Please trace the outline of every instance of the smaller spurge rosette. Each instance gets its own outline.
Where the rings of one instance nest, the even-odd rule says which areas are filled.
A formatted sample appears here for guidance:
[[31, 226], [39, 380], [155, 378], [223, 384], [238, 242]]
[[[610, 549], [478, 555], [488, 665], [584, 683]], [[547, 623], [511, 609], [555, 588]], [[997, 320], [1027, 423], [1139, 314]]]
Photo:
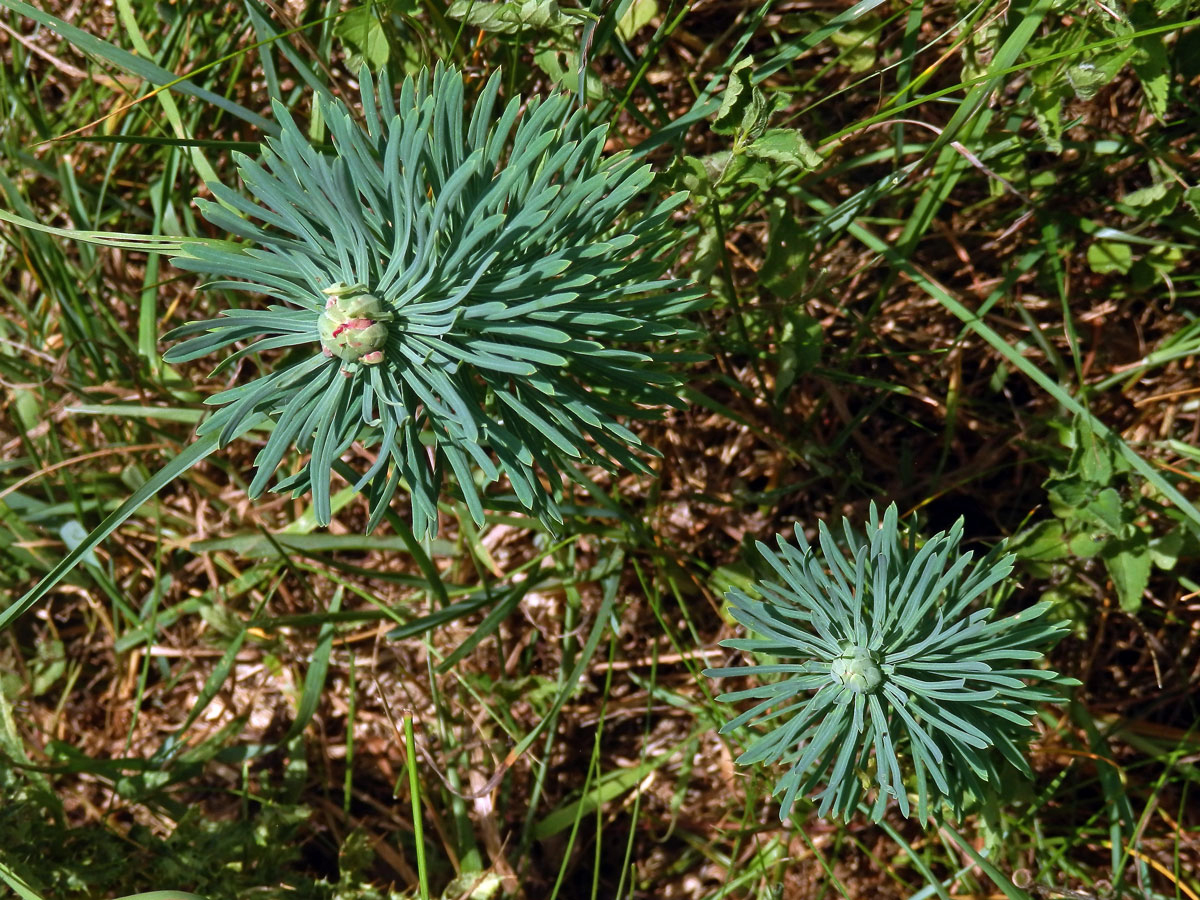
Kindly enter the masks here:
[[972, 567], [972, 553], [958, 554], [963, 521], [917, 545], [913, 529], [901, 529], [895, 504], [880, 519], [873, 503], [865, 536], [844, 519], [842, 543], [820, 522], [818, 547], [810, 546], [797, 527], [795, 545], [780, 537], [777, 554], [760, 542], [757, 547], [781, 581], [758, 583], [759, 600], [735, 588], [726, 595], [734, 618], [759, 637], [729, 639], [721, 645], [773, 659], [755, 665], [705, 670], [713, 678], [756, 676], [766, 683], [717, 697], [725, 702], [756, 701], [720, 729], [724, 734], [754, 722], [768, 725], [737, 760], [741, 764], [782, 764], [788, 768], [774, 789], [781, 798], [780, 820], [786, 820], [797, 798], [815, 792], [820, 817], [833, 814], [847, 821], [865, 800], [871, 820], [878, 821], [893, 800], [904, 817], [911, 816], [910, 790], [915, 795], [917, 816], [924, 821], [947, 810], [959, 818], [968, 804], [993, 797], [1006, 770], [1031, 776], [1025, 755], [1035, 703], [1060, 701], [1061, 693], [1046, 688], [1078, 683], [1035, 665], [1069, 626], [1041, 621], [1051, 604], [1042, 602], [1006, 618], [997, 618], [991, 605], [973, 608], [1011, 574], [1014, 558], [999, 546]]

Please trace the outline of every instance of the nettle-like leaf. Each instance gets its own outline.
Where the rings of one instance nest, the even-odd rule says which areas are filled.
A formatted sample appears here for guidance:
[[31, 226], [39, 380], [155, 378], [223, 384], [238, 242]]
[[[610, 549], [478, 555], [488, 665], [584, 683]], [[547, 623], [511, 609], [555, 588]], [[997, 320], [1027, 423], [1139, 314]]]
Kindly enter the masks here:
[[991, 606], [973, 607], [1012, 572], [1013, 556], [997, 548], [971, 567], [971, 553], [957, 554], [963, 521], [917, 546], [911, 530], [902, 534], [895, 504], [880, 519], [873, 503], [865, 536], [843, 519], [844, 545], [821, 522], [818, 547], [811, 547], [797, 529], [796, 545], [779, 537], [777, 554], [761, 542], [757, 546], [781, 580], [757, 584], [761, 600], [735, 588], [726, 595], [734, 618], [760, 637], [729, 639], [721, 644], [778, 660], [747, 666], [706, 670], [709, 677], [787, 676], [718, 697], [724, 702], [757, 701], [721, 728], [723, 734], [752, 722], [771, 723], [738, 759], [739, 764], [781, 763], [788, 768], [774, 790], [782, 795], [780, 817], [786, 819], [797, 797], [819, 788], [818, 814], [850, 819], [861, 801], [874, 794], [869, 816], [877, 822], [894, 799], [905, 818], [911, 814], [909, 790], [915, 791], [917, 816], [924, 821], [948, 808], [958, 818], [969, 802], [993, 798], [1005, 768], [1031, 775], [1023, 751], [1033, 733], [1029, 723], [1036, 703], [1061, 699], [1049, 686], [1078, 683], [1035, 665], [1069, 625], [1040, 621], [1051, 604], [1042, 602], [1007, 618], [995, 618]]
[[373, 529], [402, 483], [410, 494], [414, 532], [425, 536], [436, 529], [438, 497], [450, 473], [473, 518], [481, 524], [488, 486], [507, 478], [519, 508], [559, 522], [564, 479], [576, 476], [581, 463], [647, 472], [642, 456], [653, 453], [620, 419], [654, 416], [652, 407], [675, 403], [679, 378], [668, 366], [692, 359], [661, 344], [694, 335], [681, 317], [698, 298], [682, 281], [664, 277], [673, 240], [672, 213], [686, 197], [679, 194], [636, 212], [653, 179], [650, 169], [621, 154], [604, 158], [605, 127], [585, 130], [583, 114], [566, 94], [498, 105], [499, 76], [485, 83], [468, 116], [462, 76], [441, 66], [403, 83], [396, 97], [385, 80], [376, 91], [365, 68], [361, 74], [364, 128], [338, 100], [319, 99], [333, 152], [314, 148], [283, 106], [274, 107], [283, 131], [267, 141], [258, 160], [237, 156], [238, 169], [252, 200], [221, 184], [209, 185], [219, 203], [197, 201], [208, 221], [246, 241], [242, 244], [188, 244], [176, 265], [218, 277], [207, 286], [256, 292], [280, 302], [263, 309], [230, 309], [219, 318], [178, 327], [166, 339], [185, 339], [164, 355], [179, 364], [247, 340], [218, 370], [258, 351], [292, 349], [271, 372], [209, 398], [220, 409], [199, 428], [226, 445], [266, 414], [275, 426], [258, 456], [249, 495], [263, 493], [293, 447], [309, 457], [297, 471], [277, 480], [273, 489], [312, 494], [319, 522], [331, 520], [330, 470], [356, 440], [376, 455], [354, 486], [369, 495]]

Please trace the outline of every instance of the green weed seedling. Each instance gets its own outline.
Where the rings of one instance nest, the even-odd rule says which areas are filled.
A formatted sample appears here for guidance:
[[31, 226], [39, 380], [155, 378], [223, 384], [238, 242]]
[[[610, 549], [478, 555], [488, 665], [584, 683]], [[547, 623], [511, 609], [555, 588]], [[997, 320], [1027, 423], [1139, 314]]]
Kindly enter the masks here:
[[737, 762], [786, 765], [774, 792], [782, 795], [780, 817], [786, 820], [797, 798], [820, 786], [818, 814], [850, 818], [873, 790], [870, 818], [878, 822], [893, 799], [905, 817], [910, 816], [909, 785], [915, 786], [917, 817], [924, 822], [948, 809], [959, 820], [970, 805], [994, 802], [1005, 768], [1031, 775], [1023, 750], [1033, 732], [1029, 725], [1036, 703], [1060, 699], [1049, 687], [1078, 683], [1032, 664], [1066, 632], [1067, 624], [1039, 621], [1051, 606], [1044, 602], [999, 620], [990, 606], [971, 607], [1010, 575], [1014, 558], [999, 546], [971, 567], [972, 553], [958, 554], [963, 521], [917, 546], [913, 530], [902, 531], [894, 503], [879, 517], [873, 503], [865, 536], [843, 519], [844, 550], [822, 522], [816, 549], [798, 531], [795, 545], [780, 537], [778, 554], [760, 542], [757, 547], [782, 581], [758, 583], [759, 600], [734, 587], [727, 595], [734, 618], [761, 637], [729, 639], [722, 645], [780, 660], [705, 671], [712, 678], [786, 675], [780, 680], [720, 695], [719, 701], [758, 701], [722, 727], [723, 734], [755, 721], [776, 724], [753, 741]]
[[[1017, 535], [1009, 546], [1027, 569], [1039, 578], [1050, 579], [1060, 584], [1047, 592], [1047, 597], [1074, 608], [1077, 600], [1091, 593], [1086, 584], [1067, 577], [1071, 562], [1096, 558], [1102, 560], [1119, 607], [1130, 614], [1139, 611], [1154, 569], [1172, 570], [1180, 557], [1189, 555], [1194, 542], [1183, 514], [1158, 502], [1151, 490], [1139, 491], [1128, 463], [1114, 451], [1110, 444], [1097, 438], [1082, 420], [1076, 420], [1071, 428], [1060, 428], [1071, 455], [1063, 466], [1053, 468], [1046, 482], [1048, 505], [1054, 517], [1037, 522]], [[1078, 618], [1085, 623], [1088, 613], [1080, 609]]]

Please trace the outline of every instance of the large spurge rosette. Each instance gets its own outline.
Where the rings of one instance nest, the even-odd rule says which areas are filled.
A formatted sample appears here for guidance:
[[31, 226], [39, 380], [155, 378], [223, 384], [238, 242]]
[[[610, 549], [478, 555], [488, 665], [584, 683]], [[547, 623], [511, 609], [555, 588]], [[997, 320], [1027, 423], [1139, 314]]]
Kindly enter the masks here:
[[880, 520], [872, 503], [866, 536], [843, 520], [844, 544], [839, 544], [822, 521], [819, 526], [819, 550], [809, 545], [797, 527], [795, 545], [778, 538], [779, 555], [760, 542], [757, 547], [782, 581], [758, 583], [761, 600], [734, 588], [727, 596], [734, 618], [759, 637], [724, 640], [721, 645], [779, 659], [764, 664], [706, 670], [710, 677], [785, 675], [784, 679], [721, 695], [719, 701], [758, 701], [723, 727], [723, 734], [755, 721], [775, 725], [753, 741], [737, 762], [787, 765], [774, 793], [782, 794], [780, 817], [786, 819], [797, 797], [820, 788], [818, 814], [850, 819], [861, 801], [874, 794], [869, 817], [878, 822], [893, 799], [904, 816], [910, 816], [909, 789], [915, 791], [917, 816], [923, 821], [947, 808], [958, 817], [968, 803], [994, 797], [1004, 767], [1031, 775], [1024, 753], [1035, 703], [1062, 699], [1044, 685], [1077, 683], [1033, 665], [1069, 626], [1040, 620], [1051, 604], [1042, 602], [1006, 618], [995, 619], [991, 606], [971, 607], [1011, 573], [1014, 558], [999, 547], [971, 567], [972, 553], [957, 554], [963, 520], [917, 547], [912, 529], [902, 534], [894, 504]]
[[220, 183], [209, 186], [219, 203], [197, 201], [205, 218], [246, 243], [188, 244], [177, 266], [219, 276], [209, 287], [251, 291], [282, 302], [264, 309], [230, 309], [217, 319], [184, 325], [166, 338], [187, 338], [164, 355], [171, 364], [196, 359], [239, 341], [255, 339], [224, 361], [218, 370], [260, 351], [294, 348], [267, 373], [208, 399], [221, 408], [200, 427], [226, 444], [267, 418], [275, 427], [258, 455], [250, 496], [263, 493], [293, 446], [309, 458], [273, 489], [312, 493], [317, 520], [331, 520], [330, 471], [356, 440], [376, 456], [355, 485], [369, 495], [373, 529], [402, 483], [411, 497], [413, 530], [424, 537], [437, 529], [437, 502], [449, 471], [474, 520], [481, 523], [489, 485], [506, 478], [516, 499], [498, 503], [559, 522], [564, 476], [576, 477], [580, 463], [649, 471], [639, 454], [651, 452], [618, 418], [652, 417], [652, 407], [675, 403], [678, 378], [667, 365], [687, 360], [659, 343], [693, 335], [680, 316], [697, 301], [681, 281], [664, 278], [672, 237], [670, 218], [681, 194], [636, 213], [651, 184], [652, 172], [623, 154], [604, 158], [605, 126], [585, 130], [585, 116], [565, 94], [498, 106], [499, 77], [484, 84], [468, 120], [462, 76], [442, 68], [404, 81], [396, 98], [385, 80], [376, 91], [365, 69], [361, 76], [364, 129], [338, 99], [317, 99], [333, 152], [312, 145], [285, 108], [275, 105], [282, 133], [266, 142], [258, 162], [241, 155], [235, 160], [251, 201]]

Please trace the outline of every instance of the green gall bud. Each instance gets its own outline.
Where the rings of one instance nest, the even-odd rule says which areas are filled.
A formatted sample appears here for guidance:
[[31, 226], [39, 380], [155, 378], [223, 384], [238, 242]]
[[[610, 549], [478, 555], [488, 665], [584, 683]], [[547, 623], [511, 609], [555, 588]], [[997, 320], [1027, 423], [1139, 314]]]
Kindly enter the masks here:
[[870, 693], [878, 687], [882, 681], [881, 669], [868, 649], [852, 645], [845, 645], [841, 656], [832, 661], [830, 670], [833, 677], [837, 682], [857, 694]]
[[338, 283], [324, 290], [329, 296], [325, 309], [318, 320], [318, 331], [325, 356], [335, 356], [348, 363], [377, 364], [384, 360], [383, 348], [389, 334], [387, 323], [394, 316], [381, 299], [364, 292], [366, 287], [359, 285], [347, 287]]

